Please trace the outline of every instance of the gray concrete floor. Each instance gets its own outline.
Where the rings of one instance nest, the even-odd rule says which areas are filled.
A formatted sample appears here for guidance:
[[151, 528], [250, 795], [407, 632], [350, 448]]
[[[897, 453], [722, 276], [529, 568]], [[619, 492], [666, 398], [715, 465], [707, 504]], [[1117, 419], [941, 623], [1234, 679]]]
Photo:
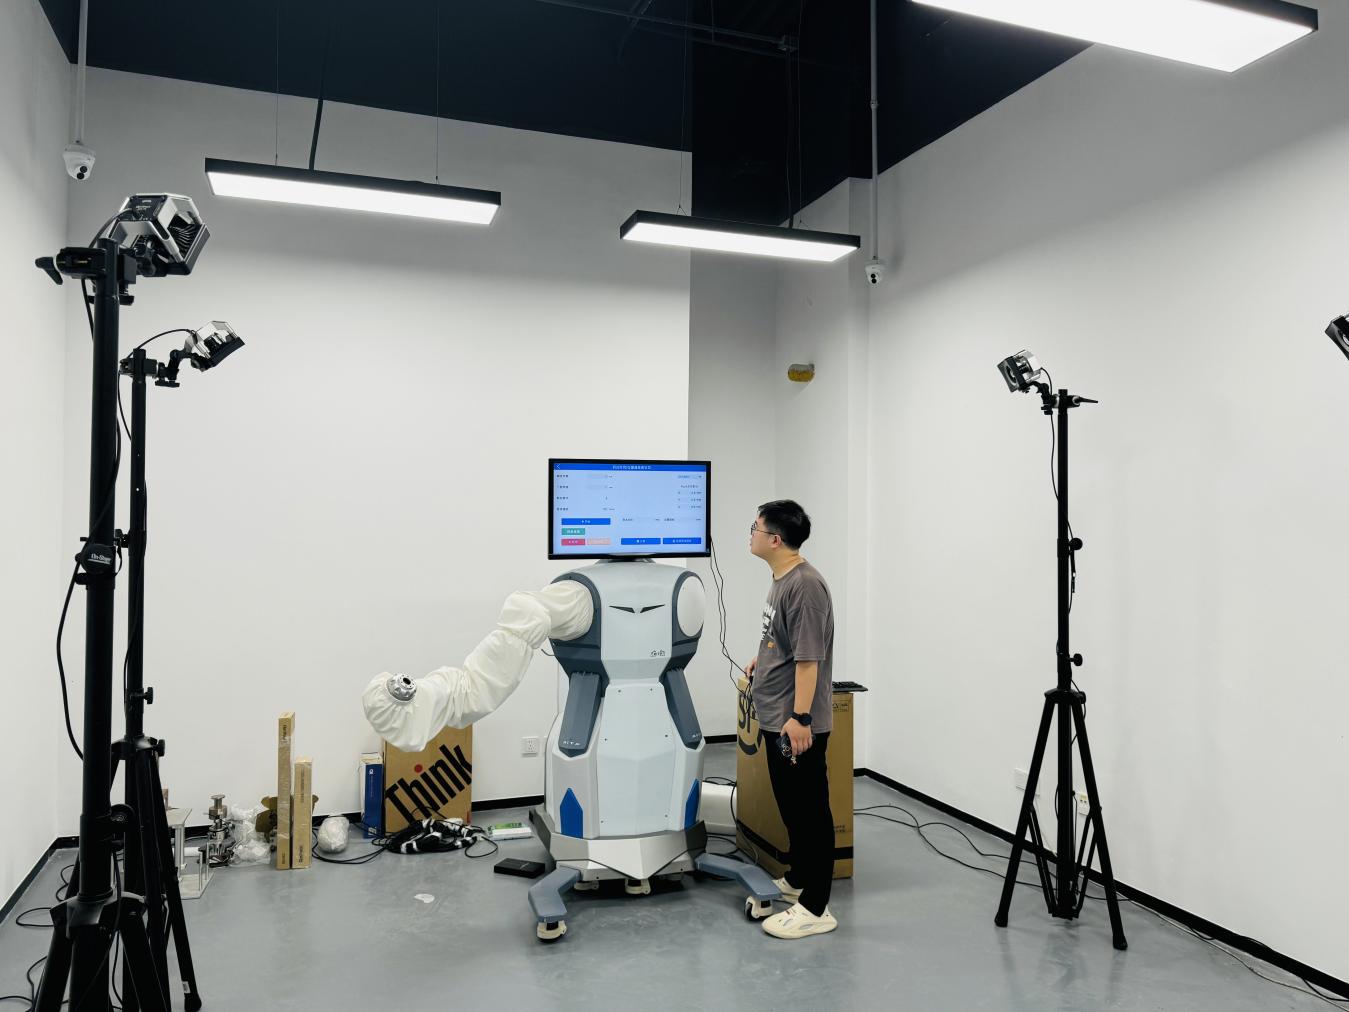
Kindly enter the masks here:
[[[859, 816], [856, 829], [857, 877], [836, 883], [832, 905], [841, 925], [834, 934], [795, 942], [773, 940], [742, 915], [743, 893], [734, 884], [690, 879], [646, 898], [593, 892], [570, 897], [569, 934], [555, 945], [537, 942], [524, 879], [495, 875], [491, 867], [500, 856], [542, 857], [536, 839], [502, 843], [500, 855], [474, 861], [461, 855], [382, 856], [365, 866], [316, 865], [310, 870], [279, 873], [263, 866], [220, 870], [201, 899], [185, 903], [192, 948], [206, 1009], [397, 1009], [480, 1003], [547, 1010], [663, 1009], [884, 1008], [927, 1010], [1297, 1010], [1325, 1004], [1259, 980], [1229, 957], [1129, 903], [1123, 909], [1129, 951], [1113, 950], [1104, 904], [1089, 902], [1082, 920], [1066, 924], [1049, 919], [1038, 890], [1018, 889], [1007, 930], [992, 925], [1001, 881], [941, 859], [910, 829]], [[46, 950], [48, 931], [21, 929], [11, 916], [0, 928], [0, 994], [27, 993], [24, 970]], [[856, 805], [900, 804], [925, 821], [944, 817], [865, 778], [856, 783]], [[73, 852], [55, 854], [18, 908], [47, 905]], [[1004, 862], [981, 859], [953, 832], [934, 828], [929, 835], [945, 852], [1002, 873]], [[734, 775], [734, 745], [710, 747], [706, 775]], [[1002, 842], [965, 829], [981, 850], [1006, 853]], [[1293, 979], [1263, 963], [1259, 970], [1284, 982]], [[524, 816], [522, 811], [498, 811], [488, 821]], [[365, 852], [367, 845], [357, 840], [343, 857]]]

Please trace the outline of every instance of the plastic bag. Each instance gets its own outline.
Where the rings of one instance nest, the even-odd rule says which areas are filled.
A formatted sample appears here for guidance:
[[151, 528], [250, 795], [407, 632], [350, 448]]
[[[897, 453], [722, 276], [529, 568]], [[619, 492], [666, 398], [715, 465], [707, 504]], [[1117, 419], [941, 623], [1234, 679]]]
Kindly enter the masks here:
[[348, 841], [349, 821], [343, 816], [329, 816], [322, 824], [318, 833], [317, 847], [325, 853], [332, 854], [339, 853], [346, 849]]
[[271, 848], [266, 838], [256, 830], [255, 825], [258, 816], [262, 810], [261, 806], [249, 808], [229, 806], [233, 847], [229, 860], [230, 866], [252, 865], [270, 861]]

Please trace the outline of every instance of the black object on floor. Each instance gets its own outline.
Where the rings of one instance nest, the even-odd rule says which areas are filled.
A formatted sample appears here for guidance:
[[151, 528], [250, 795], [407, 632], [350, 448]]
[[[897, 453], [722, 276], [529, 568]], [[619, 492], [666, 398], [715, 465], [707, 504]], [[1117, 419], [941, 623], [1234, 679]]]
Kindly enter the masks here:
[[531, 879], [536, 878], [543, 874], [545, 867], [542, 862], [524, 860], [512, 858], [505, 858], [497, 863], [494, 867], [494, 872], [498, 874], [517, 876]]

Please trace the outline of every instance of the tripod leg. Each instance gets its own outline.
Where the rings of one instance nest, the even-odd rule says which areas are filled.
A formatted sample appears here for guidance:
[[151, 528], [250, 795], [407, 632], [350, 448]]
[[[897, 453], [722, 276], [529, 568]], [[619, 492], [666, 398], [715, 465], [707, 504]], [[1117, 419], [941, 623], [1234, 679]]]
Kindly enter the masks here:
[[154, 960], [152, 942], [142, 919], [143, 908], [138, 898], [125, 896], [119, 926], [130, 977], [123, 983], [128, 995], [134, 993], [141, 1008], [148, 1012], [170, 1012], [170, 1004], [166, 992], [161, 988], [159, 974]]
[[141, 751], [127, 766], [128, 777], [134, 774], [137, 818], [136, 833], [139, 846], [147, 914], [148, 935], [162, 993], [169, 994], [169, 974], [167, 953], [168, 930], [161, 842], [158, 836], [158, 813], [162, 808], [162, 795], [154, 789], [153, 766], [156, 758], [151, 751]]
[[36, 1002], [34, 1006], [35, 1012], [59, 1012], [63, 1001], [71, 965], [72, 945], [67, 929], [67, 909], [64, 903], [59, 903], [50, 910], [53, 925], [47, 958], [39, 985]]
[[1127, 941], [1123, 930], [1118, 898], [1109, 853], [1102, 812], [1081, 702], [1073, 702], [1072, 707], [1073, 718], [1077, 727], [1083, 770], [1100, 857], [1103, 880], [1112, 929], [1114, 948], [1121, 951], [1127, 949]]
[[[1043, 761], [1054, 711], [1054, 704], [1047, 698], [1036, 741], [1031, 767], [1029, 771], [1017, 828], [999, 905], [995, 918], [995, 924], [1001, 928], [1007, 925], [1011, 899], [1017, 878], [1026, 836], [1030, 825], [1038, 779]], [[1037, 863], [1044, 857], [1037, 852]]]
[[168, 909], [169, 923], [172, 931], [181, 980], [183, 985], [187, 1012], [195, 1012], [201, 1007], [202, 1001], [198, 989], [191, 953], [177, 871], [171, 851], [171, 834], [164, 806], [157, 757], [150, 762], [152, 796], [154, 800], [155, 828], [161, 869], [171, 869], [164, 872], [163, 883]]

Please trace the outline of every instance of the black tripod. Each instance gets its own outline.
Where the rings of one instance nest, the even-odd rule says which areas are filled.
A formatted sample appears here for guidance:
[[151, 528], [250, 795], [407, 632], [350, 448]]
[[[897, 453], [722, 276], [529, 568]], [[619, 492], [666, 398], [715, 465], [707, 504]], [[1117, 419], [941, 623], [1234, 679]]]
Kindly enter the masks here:
[[118, 454], [117, 410], [119, 307], [132, 301], [127, 288], [137, 278], [139, 263], [114, 240], [100, 237], [92, 247], [65, 248], [55, 257], [37, 263], [60, 283], [60, 274], [93, 282], [93, 348], [89, 520], [88, 538], [77, 558], [81, 572], [75, 577], [86, 588], [85, 697], [83, 732], [84, 753], [78, 859], [67, 900], [52, 908], [53, 932], [36, 1003], [37, 1012], [59, 1012], [68, 983], [71, 1012], [108, 1011], [112, 948], [114, 938], [123, 946], [126, 988], [148, 1012], [169, 1012], [169, 1000], [156, 968], [155, 947], [145, 925], [146, 900], [120, 880], [115, 851], [134, 842], [136, 815], [127, 805], [111, 805], [112, 760], [111, 719], [115, 569], [114, 493]]
[[[144, 563], [147, 540], [147, 496], [145, 478], [146, 376], [159, 376], [163, 368], [139, 348], [121, 362], [121, 371], [132, 377], [131, 466], [131, 525], [121, 540], [128, 551], [128, 643], [125, 673], [125, 736], [113, 746], [113, 774], [119, 761], [125, 764], [125, 805], [135, 813], [135, 824], [127, 836], [126, 889], [146, 896], [148, 924], [159, 985], [165, 996], [169, 993], [168, 939], [172, 934], [187, 1011], [196, 1012], [202, 1004], [197, 987], [158, 765], [165, 752], [164, 741], [144, 735], [144, 706], [153, 703], [153, 688], [143, 687], [144, 631]], [[138, 1012], [137, 995], [129, 991], [123, 1002], [124, 1012]], [[161, 379], [162, 385], [178, 385]], [[123, 979], [129, 978], [129, 965]]]
[[[1061, 389], [1055, 395], [1046, 384], [1035, 383], [1041, 394], [1043, 413], [1051, 417], [1057, 414], [1058, 602], [1057, 686], [1045, 693], [1045, 702], [995, 924], [1005, 928], [1028, 831], [1048, 911], [1052, 916], [1071, 920], [1079, 916], [1085, 901], [1088, 876], [1099, 845], [1101, 873], [1110, 916], [1115, 949], [1127, 949], [1084, 715], [1085, 694], [1073, 686], [1072, 667], [1082, 665], [1082, 655], [1069, 653], [1069, 624], [1075, 555], [1084, 543], [1072, 535], [1068, 517], [1068, 411], [1084, 403], [1097, 403]], [[1058, 715], [1058, 780], [1056, 792], [1058, 838], [1055, 869], [1052, 875], [1034, 801], [1055, 711]], [[1074, 741], [1079, 745], [1089, 810], [1081, 842], [1075, 847], [1076, 827], [1072, 753]]]

